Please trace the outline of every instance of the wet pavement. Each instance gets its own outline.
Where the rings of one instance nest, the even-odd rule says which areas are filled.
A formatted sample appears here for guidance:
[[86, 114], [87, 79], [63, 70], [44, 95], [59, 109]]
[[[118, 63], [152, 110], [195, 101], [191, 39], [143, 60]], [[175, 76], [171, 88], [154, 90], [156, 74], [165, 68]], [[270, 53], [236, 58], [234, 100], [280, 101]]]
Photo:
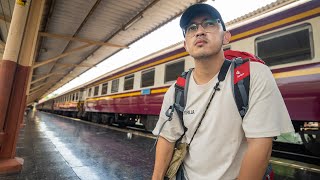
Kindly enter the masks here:
[[150, 179], [152, 172], [154, 160], [154, 153], [149, 151], [154, 141], [153, 139], [132, 135], [131, 139], [128, 139], [127, 133], [83, 123], [81, 122], [50, 115], [45, 113], [37, 113], [35, 118], [30, 118], [26, 120], [26, 126], [21, 130], [17, 146], [17, 156], [24, 159], [23, 169], [20, 174], [2, 177], [0, 179], [23, 179], [38, 180], [47, 179], [72, 180], [80, 179], [89, 180], [102, 179], [106, 180], [129, 179]]
[[[17, 157], [22, 157], [24, 160], [23, 170], [18, 174], [14, 174], [5, 176], [0, 176], [0, 179], [11, 180], [21, 179], [28, 180], [65, 180], [94, 180], [98, 179], [109, 180], [140, 180], [151, 179], [154, 160], [154, 152], [149, 152], [154, 142], [153, 138], [132, 134], [128, 134], [127, 130], [114, 130], [118, 128], [107, 128], [104, 126], [85, 123], [81, 121], [48, 114], [47, 113], [37, 112], [33, 118], [30, 117], [25, 120], [25, 126], [21, 129], [17, 146]], [[280, 159], [273, 158], [272, 161], [276, 175], [275, 180], [320, 180], [320, 170], [311, 171], [303, 165], [296, 165], [294, 161], [283, 161]]]

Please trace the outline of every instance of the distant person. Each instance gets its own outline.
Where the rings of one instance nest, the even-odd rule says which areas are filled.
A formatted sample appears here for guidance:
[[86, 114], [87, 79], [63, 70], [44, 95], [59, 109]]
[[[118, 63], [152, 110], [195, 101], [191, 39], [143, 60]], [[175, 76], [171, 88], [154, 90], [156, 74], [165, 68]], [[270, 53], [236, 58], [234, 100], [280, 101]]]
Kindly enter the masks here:
[[[211, 103], [196, 133], [183, 162], [184, 179], [197, 180], [215, 180], [219, 179], [262, 180], [271, 155], [273, 138], [283, 133], [292, 132], [293, 127], [282, 97], [271, 72], [267, 66], [256, 62], [250, 62], [250, 79], [249, 108], [244, 118], [241, 118], [233, 96], [230, 67], [225, 79], [219, 86], [220, 90], [216, 91]], [[186, 50], [194, 59], [195, 67], [191, 74], [187, 96], [187, 103], [183, 115], [184, 124], [188, 129], [181, 142], [189, 142], [194, 134], [208, 104], [216, 84], [219, 71], [225, 60], [223, 46], [229, 43], [232, 35], [227, 30], [219, 12], [211, 6], [206, 4], [196, 4], [189, 7], [183, 14], [180, 20], [180, 24], [185, 38], [184, 46]], [[156, 158], [152, 180], [163, 180], [173, 154], [175, 143], [184, 133], [176, 110], [171, 119], [163, 126], [156, 149]], [[175, 85], [172, 85], [165, 95], [159, 120], [153, 132], [157, 136], [162, 125], [169, 118], [164, 114], [174, 102]]]

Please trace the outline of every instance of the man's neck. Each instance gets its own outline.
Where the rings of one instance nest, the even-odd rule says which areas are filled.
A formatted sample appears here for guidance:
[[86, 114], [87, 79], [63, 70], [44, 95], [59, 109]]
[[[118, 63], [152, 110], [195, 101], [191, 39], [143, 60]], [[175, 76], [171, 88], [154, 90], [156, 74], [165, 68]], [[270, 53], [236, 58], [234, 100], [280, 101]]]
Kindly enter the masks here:
[[223, 54], [215, 57], [211, 57], [207, 59], [195, 60], [195, 67], [193, 76], [195, 81], [199, 86], [208, 82], [218, 73], [219, 73], [221, 67], [225, 59], [223, 55]]

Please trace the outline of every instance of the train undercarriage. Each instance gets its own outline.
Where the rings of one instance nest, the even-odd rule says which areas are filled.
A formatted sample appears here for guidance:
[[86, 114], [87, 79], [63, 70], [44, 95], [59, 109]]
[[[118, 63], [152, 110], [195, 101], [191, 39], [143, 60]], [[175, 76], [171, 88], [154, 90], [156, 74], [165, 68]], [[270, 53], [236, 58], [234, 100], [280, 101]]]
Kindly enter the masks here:
[[293, 125], [295, 130], [295, 132], [291, 133], [283, 134], [277, 137], [276, 142], [284, 143], [289, 145], [291, 148], [291, 144], [294, 145], [299, 145], [303, 146], [305, 150], [303, 153], [308, 155], [313, 156], [316, 158], [320, 158], [320, 127], [318, 122], [311, 122], [297, 121], [293, 121]]
[[306, 123], [303, 123], [303, 126], [300, 127], [299, 133], [303, 144], [306, 148], [310, 152], [318, 157], [320, 157], [320, 126], [319, 122], [310, 122]]
[[154, 128], [157, 122], [158, 118], [158, 116], [154, 115], [140, 115], [130, 114], [110, 113], [88, 112], [66, 111], [51, 111], [43, 110], [43, 111], [68, 117], [77, 118], [95, 123], [107, 125], [116, 125], [120, 127], [124, 127], [128, 126], [140, 128], [147, 131], [151, 132]]

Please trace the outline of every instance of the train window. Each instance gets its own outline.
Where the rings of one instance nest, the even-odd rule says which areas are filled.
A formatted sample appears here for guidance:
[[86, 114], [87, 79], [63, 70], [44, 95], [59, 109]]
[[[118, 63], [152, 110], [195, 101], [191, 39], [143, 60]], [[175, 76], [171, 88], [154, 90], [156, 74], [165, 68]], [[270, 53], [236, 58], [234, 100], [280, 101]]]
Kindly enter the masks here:
[[75, 101], [79, 100], [78, 99], [78, 93], [79, 92], [75, 93]]
[[152, 86], [154, 85], [155, 69], [153, 68], [154, 69], [150, 69], [148, 70], [142, 71], [141, 76], [141, 85], [142, 89], [144, 87]]
[[112, 80], [111, 90], [111, 94], [112, 93], [118, 92], [119, 86], [119, 79], [114, 79], [116, 80]]
[[260, 37], [256, 39], [256, 51], [258, 56], [265, 61], [267, 65], [271, 66], [299, 61], [306, 60], [311, 60], [313, 52], [312, 47], [312, 40], [311, 25], [305, 23], [304, 25], [291, 28], [278, 32], [268, 35]]
[[97, 87], [94, 87], [94, 96], [97, 96], [99, 93], [99, 86], [95, 86]]
[[104, 83], [102, 86], [102, 95], [107, 94], [108, 87], [108, 83]]
[[182, 72], [184, 72], [184, 68], [185, 62], [183, 61], [178, 61], [180, 62], [170, 63], [172, 64], [167, 64], [165, 68], [165, 83], [176, 80], [179, 75], [181, 75]]
[[132, 75], [125, 76], [124, 81], [124, 90], [129, 90], [133, 89], [134, 79], [134, 74], [130, 74]]
[[89, 98], [91, 95], [92, 88], [89, 88], [88, 95]]

